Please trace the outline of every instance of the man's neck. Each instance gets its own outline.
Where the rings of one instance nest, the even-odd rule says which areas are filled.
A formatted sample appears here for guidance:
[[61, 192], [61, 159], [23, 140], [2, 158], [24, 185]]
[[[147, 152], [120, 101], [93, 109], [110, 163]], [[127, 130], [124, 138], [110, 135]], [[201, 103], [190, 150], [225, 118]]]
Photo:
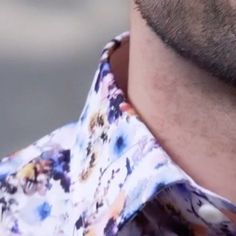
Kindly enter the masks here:
[[229, 87], [198, 68], [194, 65], [179, 56], [171, 49], [166, 46], [149, 28], [136, 10], [132, 8], [131, 19], [130, 60], [129, 68], [128, 93], [129, 99], [142, 118], [162, 145], [170, 155], [172, 159], [200, 184], [205, 187], [231, 200], [236, 204], [236, 189], [234, 188], [236, 179], [236, 96], [235, 89]]

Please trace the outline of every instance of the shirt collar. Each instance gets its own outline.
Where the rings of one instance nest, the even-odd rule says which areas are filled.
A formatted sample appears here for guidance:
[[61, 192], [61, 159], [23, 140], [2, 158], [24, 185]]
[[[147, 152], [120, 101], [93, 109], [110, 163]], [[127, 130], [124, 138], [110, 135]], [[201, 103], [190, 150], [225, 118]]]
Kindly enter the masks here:
[[210, 232], [214, 235], [236, 235], [235, 225], [226, 217], [236, 213], [236, 207], [229, 201], [200, 186], [179, 167], [175, 164], [136, 113], [134, 109], [128, 102], [123, 91], [116, 84], [116, 76], [112, 71], [112, 66], [110, 60], [118, 48], [124, 46], [129, 40], [129, 33], [123, 33], [107, 44], [104, 49], [88, 97], [87, 101], [77, 125], [78, 132], [75, 146], [73, 150], [73, 156], [83, 157], [79, 162], [77, 158], [72, 159], [77, 162], [72, 165], [73, 178], [78, 178], [78, 166], [80, 166], [79, 177], [80, 181], [75, 184], [74, 189], [86, 185], [86, 190], [79, 199], [85, 198], [89, 207], [84, 209], [83, 218], [86, 223], [88, 232], [96, 232], [96, 235], [100, 235], [102, 230], [108, 229], [115, 234], [129, 219], [146, 207], [147, 203], [156, 199], [168, 212], [175, 212], [183, 221], [197, 229], [202, 228], [204, 232]]

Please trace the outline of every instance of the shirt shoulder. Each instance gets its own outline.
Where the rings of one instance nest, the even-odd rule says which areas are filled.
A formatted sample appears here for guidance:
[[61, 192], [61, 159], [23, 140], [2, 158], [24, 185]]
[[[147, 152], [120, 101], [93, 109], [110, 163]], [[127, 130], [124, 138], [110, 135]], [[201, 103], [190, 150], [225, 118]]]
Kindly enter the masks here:
[[[71, 149], [74, 144], [76, 124], [72, 123], [54, 131], [50, 134], [46, 136], [22, 150], [1, 159], [0, 164], [0, 200], [1, 216], [0, 229], [1, 235], [18, 235], [18, 233], [22, 235], [39, 235], [34, 233], [36, 227], [29, 227], [32, 225], [40, 227], [39, 223], [48, 219], [48, 223], [52, 225], [53, 218], [51, 214], [62, 216], [65, 212], [63, 203], [67, 198], [69, 192], [70, 182], [69, 174], [70, 170]], [[47, 235], [54, 235], [54, 232], [49, 231]], [[58, 219], [58, 225], [61, 224], [60, 219]]]
[[6, 177], [11, 174], [13, 174], [17, 172], [27, 164], [36, 160], [39, 158], [45, 158], [45, 155], [50, 156], [50, 152], [52, 154], [57, 150], [70, 150], [74, 142], [75, 138], [75, 129], [76, 123], [72, 123], [59, 128], [47, 135], [23, 149], [12, 154], [2, 158], [0, 162], [0, 181]]

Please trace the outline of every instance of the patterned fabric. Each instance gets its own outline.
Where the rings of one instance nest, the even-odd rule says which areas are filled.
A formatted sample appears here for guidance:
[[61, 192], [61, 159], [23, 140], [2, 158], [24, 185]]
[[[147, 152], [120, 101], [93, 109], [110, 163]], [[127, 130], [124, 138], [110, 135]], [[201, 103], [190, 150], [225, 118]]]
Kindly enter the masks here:
[[110, 59], [117, 49], [128, 43], [130, 34], [125, 33], [110, 42], [103, 51], [88, 98], [81, 116], [78, 122], [68, 125], [57, 130], [23, 150], [1, 160], [0, 167], [0, 236], [7, 236], [97, 236], [129, 236], [167, 236], [182, 235], [186, 236], [199, 235], [225, 235], [229, 236], [236, 235], [236, 225], [228, 218], [236, 212], [236, 206], [225, 199], [199, 186], [182, 170], [169, 157], [127, 101], [123, 92], [116, 86], [115, 75], [112, 73]]

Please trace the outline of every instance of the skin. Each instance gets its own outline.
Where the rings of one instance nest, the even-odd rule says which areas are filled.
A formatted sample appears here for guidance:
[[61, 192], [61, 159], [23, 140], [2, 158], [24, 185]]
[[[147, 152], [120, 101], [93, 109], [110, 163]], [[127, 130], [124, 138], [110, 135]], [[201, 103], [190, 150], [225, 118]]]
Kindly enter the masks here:
[[236, 117], [236, 90], [235, 86], [236, 70], [236, 39], [235, 32], [236, 26], [235, 9], [236, 1], [174, 0], [138, 0], [132, 2], [131, 11], [131, 31], [127, 90], [128, 98], [152, 132], [164, 147], [174, 161], [180, 166], [198, 183], [204, 187], [236, 203], [236, 188], [234, 188], [236, 180], [236, 127], [235, 123]]

